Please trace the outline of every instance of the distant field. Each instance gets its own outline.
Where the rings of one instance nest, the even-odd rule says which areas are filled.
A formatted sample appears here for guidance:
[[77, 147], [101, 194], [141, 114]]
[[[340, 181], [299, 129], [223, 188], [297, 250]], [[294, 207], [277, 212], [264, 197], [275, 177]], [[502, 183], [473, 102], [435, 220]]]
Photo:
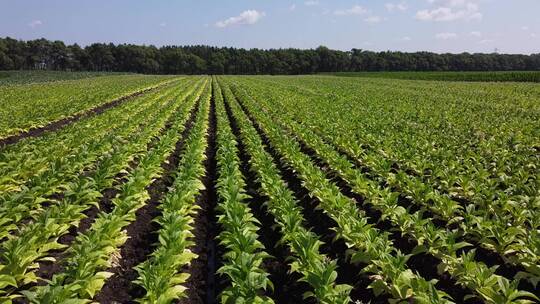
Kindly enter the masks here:
[[360, 77], [381, 78], [398, 79], [421, 80], [454, 81], [461, 81], [496, 82], [540, 82], [540, 71], [504, 71], [500, 72], [349, 72], [327, 73], [331, 75], [347, 77]]
[[[524, 304], [538, 303], [540, 270], [540, 86], [534, 83], [452, 82], [321, 76], [160, 76], [126, 75], [0, 87], [0, 197], [0, 303], [150, 303], [333, 304], [383, 303], [406, 304]], [[41, 133], [33, 132], [79, 113], [87, 113]], [[17, 139], [2, 142], [2, 134]]]
[[72, 72], [50, 71], [0, 71], [0, 85], [24, 84], [35, 83], [49, 82], [53, 81], [70, 80], [82, 79], [102, 76], [121, 75], [122, 73], [91, 72]]
[[[0, 139], [7, 136], [42, 126], [53, 121], [69, 117], [75, 114], [89, 110], [119, 98], [127, 96], [156, 85], [171, 78], [171, 76], [150, 76], [133, 74], [129, 75], [107, 76], [84, 78], [82, 73], [67, 73], [51, 74], [31, 73], [27, 75], [36, 75], [42, 82], [26, 81], [14, 81], [9, 85], [0, 86]], [[67, 81], [51, 82], [51, 75], [67, 78], [72, 77], [72, 80]], [[16, 78], [23, 78], [20, 73]], [[18, 82], [26, 84], [16, 84]]]

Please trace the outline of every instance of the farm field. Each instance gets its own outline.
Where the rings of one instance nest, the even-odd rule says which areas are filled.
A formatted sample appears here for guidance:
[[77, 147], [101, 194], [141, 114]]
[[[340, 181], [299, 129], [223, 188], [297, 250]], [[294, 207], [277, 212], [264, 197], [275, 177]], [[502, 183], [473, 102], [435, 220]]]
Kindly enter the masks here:
[[61, 81], [54, 83], [35, 83], [16, 85], [0, 85], [0, 102], [2, 106], [0, 110], [0, 140], [23, 131], [27, 131], [44, 126], [52, 121], [72, 118], [84, 112], [95, 111], [101, 106], [117, 99], [140, 93], [164, 82], [172, 77], [164, 76], [149, 76], [128, 75], [124, 76], [107, 76], [84, 79]]
[[116, 75], [0, 86], [0, 303], [445, 303], [540, 303], [540, 87], [535, 83], [435, 81], [371, 77], [301, 76], [166, 76]]
[[14, 85], [21, 84], [40, 83], [58, 81], [69, 80], [84, 79], [102, 76], [121, 75], [126, 73], [95, 72], [73, 72], [53, 71], [37, 70], [33, 71], [23, 70], [9, 70], [5, 71], [0, 71], [0, 85]]
[[452, 71], [434, 72], [407, 72], [345, 72], [329, 73], [327, 74], [345, 77], [358, 77], [381, 78], [398, 79], [421, 80], [457, 81], [491, 82], [540, 82], [540, 71], [506, 71], [484, 72], [456, 72]]

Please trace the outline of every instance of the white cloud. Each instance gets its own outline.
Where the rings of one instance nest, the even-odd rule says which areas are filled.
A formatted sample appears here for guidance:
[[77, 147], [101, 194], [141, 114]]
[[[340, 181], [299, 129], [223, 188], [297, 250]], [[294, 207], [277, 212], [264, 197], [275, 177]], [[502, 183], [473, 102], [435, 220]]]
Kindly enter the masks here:
[[481, 37], [482, 35], [482, 33], [478, 31], [471, 31], [469, 34], [472, 36], [477, 37]]
[[168, 25], [164, 22], [163, 22], [158, 25], [161, 27], [165, 27]]
[[413, 40], [408, 36], [405, 36], [401, 38], [400, 37], [399, 41], [406, 42]]
[[429, 3], [438, 5], [437, 7], [429, 9], [425, 9], [417, 11], [415, 18], [422, 21], [445, 21], [468, 20], [481, 20], [483, 16], [479, 9], [479, 5], [472, 0], [428, 0]]
[[521, 30], [526, 31], [530, 30], [529, 29], [529, 27], [527, 26], [523, 26], [522, 25]]
[[490, 39], [485, 39], [481, 40], [477, 43], [482, 44], [486, 44], [494, 42], [494, 40]]
[[368, 23], [378, 23], [382, 21], [383, 19], [381, 17], [377, 16], [370, 16], [364, 19], [364, 21]]
[[354, 5], [354, 6], [348, 9], [342, 10], [336, 10], [334, 11], [334, 15], [338, 15], [342, 16], [347, 15], [359, 15], [368, 13], [370, 11], [365, 8], [359, 5]]
[[391, 12], [396, 10], [399, 11], [404, 11], [408, 8], [405, 2], [402, 2], [398, 3], [386, 3], [385, 6], [386, 9]]
[[428, 0], [428, 3], [433, 4], [437, 4], [446, 6], [457, 7], [462, 7], [467, 5], [467, 4], [475, 2], [475, 0]]
[[531, 33], [530, 36], [532, 38], [536, 38], [537, 36], [537, 34], [535, 33]]
[[315, 0], [307, 0], [309, 1], [305, 1], [304, 4], [304, 5], [309, 6], [315, 6], [319, 5], [319, 1]]
[[292, 4], [289, 8], [290, 11], [294, 11], [296, 8], [296, 4]]
[[260, 12], [256, 10], [245, 10], [240, 15], [228, 18], [228, 19], [216, 22], [216, 27], [223, 28], [235, 25], [249, 25], [257, 23], [261, 18], [265, 16], [265, 12]]
[[446, 32], [442, 33], [439, 33], [435, 35], [435, 38], [441, 40], [447, 40], [454, 39], [458, 38], [458, 35], [455, 33]]
[[29, 27], [34, 28], [38, 27], [39, 26], [43, 25], [43, 22], [40, 20], [35, 20], [31, 21], [28, 25]]

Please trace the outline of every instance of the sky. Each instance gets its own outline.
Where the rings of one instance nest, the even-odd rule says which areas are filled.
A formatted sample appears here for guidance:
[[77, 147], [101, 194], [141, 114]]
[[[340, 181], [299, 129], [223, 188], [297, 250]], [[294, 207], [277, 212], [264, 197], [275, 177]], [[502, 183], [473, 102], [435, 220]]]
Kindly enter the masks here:
[[24, 40], [42, 38], [79, 44], [83, 46], [96, 42], [131, 43], [161, 46], [166, 45], [191, 45], [198, 44], [250, 48], [313, 48], [323, 45], [333, 49], [348, 50], [354, 48], [378, 51], [392, 50], [405, 51], [458, 52], [540, 53], [540, 0], [389, 0], [385, 1], [361, 0], [264, 0], [183, 0], [0, 0], [0, 37], [10, 37]]

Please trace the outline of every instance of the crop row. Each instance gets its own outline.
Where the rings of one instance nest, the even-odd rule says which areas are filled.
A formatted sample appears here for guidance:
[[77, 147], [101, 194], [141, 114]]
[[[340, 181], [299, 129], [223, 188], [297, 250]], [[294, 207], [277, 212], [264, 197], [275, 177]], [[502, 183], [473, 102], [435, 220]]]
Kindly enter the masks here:
[[[3, 244], [2, 256], [4, 265], [0, 271], [5, 274], [4, 278], [11, 278], [2, 287], [10, 286], [17, 288], [39, 280], [34, 274], [40, 265], [36, 261], [45, 261], [58, 262], [48, 256], [50, 250], [63, 248], [67, 246], [59, 243], [58, 239], [72, 227], [77, 227], [84, 216], [82, 212], [94, 205], [98, 204], [101, 192], [110, 187], [120, 187], [120, 183], [115, 185], [115, 177], [119, 174], [127, 174], [129, 180], [135, 185], [138, 179], [145, 174], [153, 174], [149, 169], [145, 170], [142, 166], [144, 160], [151, 162], [152, 158], [145, 153], [148, 145], [154, 137], [160, 133], [168, 119], [177, 115], [184, 118], [189, 111], [189, 107], [181, 104], [181, 100], [187, 98], [193, 102], [198, 96], [191, 90], [186, 90], [182, 99], [174, 97], [172, 99], [162, 97], [164, 101], [148, 100], [150, 102], [169, 106], [163, 106], [155, 112], [155, 116], [143, 116], [142, 125], [148, 126], [126, 138], [118, 140], [96, 165], [96, 170], [87, 175], [81, 175], [76, 179], [66, 185], [59, 201], [39, 214], [36, 218], [21, 228], [19, 232], [11, 236]], [[128, 182], [121, 185], [120, 192], [127, 198], [133, 199], [129, 194], [130, 188]], [[171, 129], [166, 138], [174, 136], [176, 129]], [[75, 245], [71, 244], [70, 251], [76, 257]], [[78, 238], [82, 243], [88, 236], [81, 234]], [[129, 168], [135, 161], [140, 165], [133, 169]], [[101, 213], [102, 218], [113, 216], [107, 213]], [[158, 152], [157, 147], [152, 149], [153, 155]], [[176, 121], [179, 129], [182, 125], [181, 121]], [[180, 111], [176, 110], [180, 105]], [[8, 294], [12, 293], [7, 289]], [[164, 149], [169, 147], [160, 147]]]
[[161, 214], [157, 221], [161, 227], [158, 232], [159, 238], [159, 244], [148, 260], [137, 266], [139, 277], [136, 282], [145, 289], [146, 293], [140, 301], [144, 303], [167, 303], [185, 296], [185, 289], [183, 285], [190, 275], [181, 270], [198, 256], [189, 249], [194, 245], [192, 240], [193, 236], [194, 215], [199, 211], [199, 206], [195, 203], [196, 197], [203, 186], [201, 179], [205, 172], [203, 162], [206, 156], [204, 152], [207, 145], [206, 133], [208, 128], [209, 102], [211, 92], [210, 85], [206, 85], [205, 89], [202, 95], [194, 125], [185, 141], [181, 158], [173, 184], [160, 204]]
[[121, 76], [100, 77], [85, 79], [61, 82], [6, 86], [0, 87], [0, 96], [2, 96], [2, 107], [0, 111], [0, 139], [35, 128], [42, 127], [53, 121], [73, 116], [99, 106], [107, 102], [139, 92], [156, 86], [172, 79], [172, 77], [154, 76], [125, 75]]
[[[483, 102], [461, 86], [419, 83], [423, 90], [416, 90], [408, 83], [319, 77], [196, 77], [161, 79], [160, 87], [54, 130], [0, 147], [0, 302], [63, 303], [118, 302], [163, 303], [354, 303], [358, 302], [423, 303], [533, 303], [538, 300], [538, 244], [537, 168], [528, 164], [535, 162], [533, 119], [537, 112], [523, 113], [519, 108], [530, 103], [523, 97], [536, 91], [523, 84], [524, 91], [495, 88], [485, 95], [496, 99], [487, 111], [489, 117], [506, 109], [509, 113], [500, 127], [473, 113]], [[484, 140], [470, 134], [469, 125], [455, 125], [473, 117], [478, 118], [477, 132], [484, 132]], [[456, 99], [473, 108], [460, 111], [446, 94], [454, 91]], [[518, 96], [515, 106], [501, 99]], [[427, 111], [435, 98], [440, 98], [431, 114]], [[474, 84], [472, 89], [490, 88], [489, 84]]]
[[[271, 87], [259, 86], [258, 91], [267, 99], [282, 105], [280, 115], [307, 125], [314, 132], [361, 165], [374, 181], [390, 186], [394, 191], [401, 193], [400, 197], [408, 200], [413, 204], [403, 205], [410, 210], [421, 210], [425, 216], [432, 216], [448, 228], [453, 230], [458, 226], [460, 234], [464, 235], [466, 240], [498, 254], [506, 263], [522, 267], [520, 276], [527, 279], [534, 285], [540, 273], [538, 266], [539, 245], [538, 240], [538, 201], [534, 184], [539, 181], [534, 178], [535, 166], [530, 166], [531, 157], [514, 152], [512, 159], [517, 159], [513, 163], [504, 165], [506, 171], [512, 169], [515, 178], [525, 178], [527, 185], [523, 188], [528, 190], [528, 195], [520, 194], [513, 197], [507, 194], [523, 184], [510, 179], [505, 182], [509, 185], [515, 182], [509, 190], [494, 189], [489, 196], [462, 198], [455, 195], [455, 191], [449, 188], [433, 186], [435, 182], [446, 185], [453, 184], [449, 178], [425, 178], [436, 173], [424, 174], [427, 169], [413, 170], [411, 163], [412, 156], [406, 161], [400, 162], [395, 160], [386, 147], [370, 147], [372, 140], [366, 146], [362, 139], [355, 141], [357, 128], [352, 127], [353, 123], [360, 123], [359, 119], [353, 119], [337, 127], [326, 112], [325, 107], [315, 102], [305, 106], [300, 106], [299, 101], [306, 98], [288, 94], [286, 89], [277, 91]], [[481, 187], [485, 177], [475, 176], [476, 187]], [[295, 111], [288, 111], [287, 107], [291, 104], [285, 100], [295, 100]], [[466, 179], [463, 172], [455, 173], [456, 178]], [[418, 150], [408, 148], [401, 149], [413, 153]], [[448, 165], [443, 169], [456, 168], [456, 165]], [[449, 159], [439, 159], [438, 163], [445, 163]], [[492, 196], [498, 198], [494, 201], [489, 201]], [[430, 167], [439, 165], [435, 161]], [[396, 136], [397, 132], [385, 137]], [[520, 170], [530, 172], [521, 174]], [[415, 141], [407, 140], [411, 145]], [[454, 155], [463, 155], [455, 151]], [[475, 191], [467, 190], [473, 195]], [[482, 192], [487, 192], [485, 187]]]
[[[455, 232], [437, 228], [429, 219], [422, 219], [422, 211], [411, 214], [397, 202], [399, 193], [388, 191], [364, 176], [360, 171], [355, 170], [345, 157], [341, 155], [309, 129], [293, 121], [287, 121], [283, 126], [288, 126], [290, 130], [286, 134], [291, 137], [295, 136], [314, 150], [322, 161], [329, 165], [330, 169], [347, 182], [355, 193], [362, 196], [363, 203], [369, 205], [374, 209], [380, 212], [383, 220], [388, 219], [394, 226], [398, 228], [402, 235], [410, 237], [418, 246], [412, 251], [416, 254], [426, 252], [440, 259], [439, 272], [443, 273], [448, 272], [456, 279], [458, 283], [477, 292], [478, 296], [487, 301], [493, 301], [499, 294], [511, 298], [518, 294], [526, 296], [531, 294], [517, 290], [518, 280], [512, 281], [495, 274], [495, 268], [488, 268], [485, 264], [474, 261], [474, 250], [463, 254], [461, 248], [472, 246], [470, 244], [459, 240], [460, 234]], [[254, 113], [270, 112], [272, 108], [267, 105], [262, 108], [253, 109]], [[274, 116], [274, 121], [279, 120], [279, 116]]]
[[[5, 191], [0, 198], [2, 205], [0, 212], [2, 219], [0, 226], [0, 237], [6, 237], [10, 231], [16, 229], [17, 223], [30, 217], [35, 217], [43, 211], [41, 207], [44, 203], [49, 205], [61, 199], [57, 194], [65, 191], [67, 183], [83, 172], [94, 171], [100, 157], [120, 142], [124, 141], [129, 136], [145, 131], [146, 126], [143, 119], [148, 111], [155, 111], [175, 105], [175, 100], [180, 94], [184, 94], [184, 85], [178, 90], [168, 90], [163, 94], [150, 96], [141, 100], [141, 104], [134, 102], [132, 107], [122, 108], [103, 115], [99, 121], [103, 125], [95, 125], [90, 121], [83, 130], [77, 130], [79, 135], [57, 143], [54, 139], [49, 140], [57, 147], [64, 147], [62, 151], [50, 151], [49, 146], [42, 150], [35, 146], [31, 156], [27, 156], [24, 161], [17, 159], [16, 155], [25, 155], [13, 153], [10, 163], [17, 164], [33, 164], [35, 169], [39, 167], [38, 163], [44, 165], [44, 169], [37, 171], [25, 171], [20, 165], [10, 170], [14, 177], [19, 177], [27, 172], [31, 174], [19, 187], [19, 191]], [[92, 130], [99, 130], [102, 126], [108, 134], [97, 134]], [[115, 118], [113, 123], [107, 122]], [[65, 156], [64, 151], [69, 154]]]

